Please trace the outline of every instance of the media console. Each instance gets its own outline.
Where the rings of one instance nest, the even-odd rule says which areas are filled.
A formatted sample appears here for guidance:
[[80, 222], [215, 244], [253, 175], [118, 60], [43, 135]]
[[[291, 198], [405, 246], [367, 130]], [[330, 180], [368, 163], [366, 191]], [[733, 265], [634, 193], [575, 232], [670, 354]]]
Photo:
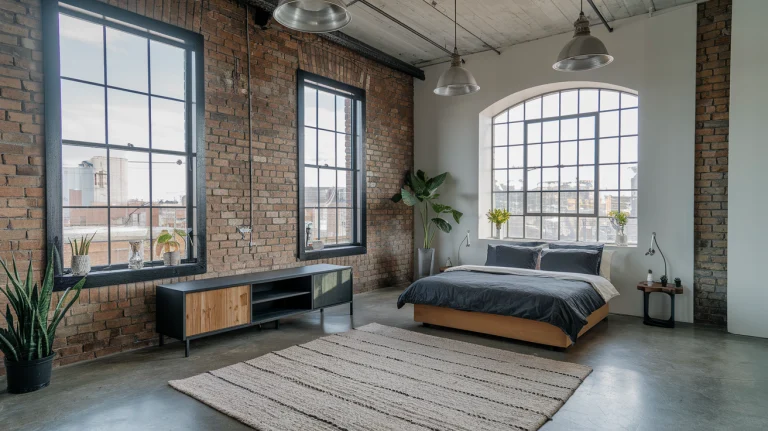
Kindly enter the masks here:
[[168, 336], [185, 342], [185, 357], [189, 357], [190, 341], [210, 335], [274, 321], [277, 329], [280, 319], [343, 304], [350, 303], [350, 315], [353, 315], [353, 284], [351, 267], [323, 264], [310, 266], [162, 285], [157, 286], [156, 329], [160, 336], [160, 345], [164, 345], [164, 337]]

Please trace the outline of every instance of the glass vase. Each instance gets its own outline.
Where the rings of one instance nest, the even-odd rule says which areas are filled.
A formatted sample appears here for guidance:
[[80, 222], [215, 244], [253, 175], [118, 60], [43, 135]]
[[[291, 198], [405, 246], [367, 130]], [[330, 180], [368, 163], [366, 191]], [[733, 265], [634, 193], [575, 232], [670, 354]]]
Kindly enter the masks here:
[[625, 232], [625, 226], [618, 226], [616, 230], [616, 235], [615, 242], [616, 246], [627, 246], [628, 244], [628, 240], [627, 236]]
[[128, 264], [128, 268], [135, 270], [143, 268], [144, 260], [144, 252], [143, 241], [129, 241], [130, 246]]

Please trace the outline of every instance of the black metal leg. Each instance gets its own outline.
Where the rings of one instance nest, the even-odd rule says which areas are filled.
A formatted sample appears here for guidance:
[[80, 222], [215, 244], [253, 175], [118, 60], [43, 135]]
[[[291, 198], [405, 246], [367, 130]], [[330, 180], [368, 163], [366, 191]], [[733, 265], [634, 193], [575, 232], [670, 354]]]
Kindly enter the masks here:
[[650, 326], [654, 326], [668, 328], [674, 328], [675, 326], [674, 314], [675, 306], [675, 294], [666, 293], [671, 297], [671, 308], [670, 317], [668, 320], [658, 319], [650, 317], [649, 312], [649, 302], [650, 292], [644, 292], [644, 310], [643, 323]]
[[185, 357], [189, 357], [190, 345], [190, 340], [188, 339], [186, 340], [185, 341]]
[[159, 346], [163, 346], [164, 344], [164, 336], [163, 334], [159, 334]]
[[353, 315], [354, 313], [353, 304], [351, 301], [350, 306], [350, 315]]
[[279, 329], [279, 319], [275, 321], [275, 329]]
[[322, 307], [320, 310], [321, 315], [322, 313], [323, 315], [324, 310]]

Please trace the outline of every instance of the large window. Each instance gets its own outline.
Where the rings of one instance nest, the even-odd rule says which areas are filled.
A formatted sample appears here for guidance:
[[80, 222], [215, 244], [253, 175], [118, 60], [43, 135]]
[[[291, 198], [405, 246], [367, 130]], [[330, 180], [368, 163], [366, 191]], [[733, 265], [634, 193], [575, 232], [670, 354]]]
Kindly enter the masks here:
[[586, 88], [560, 91], [536, 97], [514, 106], [493, 118], [492, 195], [493, 208], [507, 208], [513, 216], [507, 225], [507, 238], [554, 240], [615, 242], [615, 236], [608, 214], [612, 211], [625, 211], [631, 216], [626, 230], [630, 243], [637, 243], [638, 162], [638, 96], [629, 93], [602, 89]]
[[[88, 277], [88, 285], [93, 286], [205, 272], [204, 197], [204, 176], [202, 126], [202, 39], [199, 35], [90, 0], [63, 1], [47, 2], [45, 12], [45, 63], [48, 226], [48, 241], [61, 252], [63, 268], [57, 268], [59, 283], [65, 285], [74, 281], [68, 275], [71, 255], [70, 240], [93, 237], [90, 249], [92, 272]], [[167, 268], [154, 248], [162, 231], [181, 232], [178, 237], [181, 265]], [[139, 241], [144, 253], [144, 269], [128, 270], [131, 242]]]
[[365, 197], [363, 139], [365, 119], [365, 92], [360, 89], [300, 70], [298, 74], [299, 174], [299, 256], [301, 260], [352, 255], [365, 253]]

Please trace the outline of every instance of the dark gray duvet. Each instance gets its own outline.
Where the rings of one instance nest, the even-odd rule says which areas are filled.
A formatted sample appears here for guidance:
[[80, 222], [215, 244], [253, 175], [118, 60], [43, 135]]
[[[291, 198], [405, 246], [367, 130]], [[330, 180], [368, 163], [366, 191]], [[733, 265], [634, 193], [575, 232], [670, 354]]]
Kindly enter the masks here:
[[460, 310], [512, 316], [549, 323], [561, 329], [575, 343], [579, 332], [587, 322], [587, 316], [605, 304], [604, 300], [590, 284], [583, 281], [567, 280], [530, 276], [486, 273], [466, 271], [452, 271], [424, 278], [415, 282], [402, 293], [398, 299], [397, 305], [399, 309], [406, 303], [431, 305]]

